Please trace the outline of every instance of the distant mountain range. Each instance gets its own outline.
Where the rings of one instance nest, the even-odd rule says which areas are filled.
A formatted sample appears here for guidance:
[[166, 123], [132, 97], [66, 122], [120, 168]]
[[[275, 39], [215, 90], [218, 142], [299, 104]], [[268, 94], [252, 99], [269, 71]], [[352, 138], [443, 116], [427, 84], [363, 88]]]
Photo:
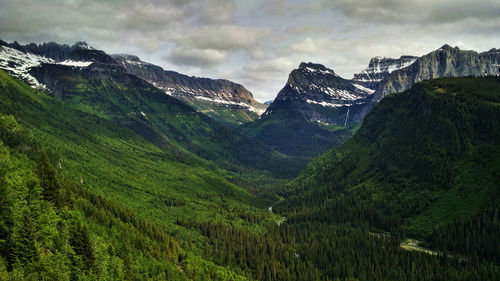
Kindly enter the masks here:
[[242, 127], [243, 132], [269, 145], [282, 153], [313, 158], [350, 138], [368, 112], [385, 96], [390, 93], [404, 91], [420, 81], [442, 77], [481, 76], [500, 75], [500, 51], [496, 49], [481, 53], [465, 51], [445, 45], [444, 46], [422, 57], [402, 56], [398, 59], [376, 57], [371, 59], [367, 68], [354, 76], [351, 80], [340, 77], [331, 69], [319, 64], [309, 63], [301, 63], [298, 69], [292, 71], [286, 84], [262, 116], [257, 120]]

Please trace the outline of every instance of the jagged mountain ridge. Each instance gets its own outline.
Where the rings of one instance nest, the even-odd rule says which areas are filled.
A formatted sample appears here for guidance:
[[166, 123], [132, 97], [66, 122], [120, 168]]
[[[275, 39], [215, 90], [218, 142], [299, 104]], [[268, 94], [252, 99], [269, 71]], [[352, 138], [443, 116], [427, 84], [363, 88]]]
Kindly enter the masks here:
[[64, 44], [60, 44], [53, 42], [44, 43], [40, 44], [32, 43], [24, 45], [19, 44], [17, 41], [10, 43], [0, 40], [0, 46], [4, 46], [9, 47], [15, 49], [24, 53], [29, 53], [51, 59], [55, 61], [62, 61], [66, 60], [71, 52], [79, 50], [94, 50], [94, 48], [87, 43], [83, 41], [77, 42], [71, 46]]
[[174, 96], [183, 100], [197, 109], [223, 122], [240, 124], [244, 122], [252, 121], [262, 114], [267, 106], [255, 100], [251, 92], [241, 85], [224, 79], [214, 79], [189, 76], [173, 71], [164, 70], [162, 67], [142, 61], [136, 56], [124, 54], [111, 55], [130, 73], [150, 82], [170, 95]]
[[375, 57], [370, 60], [368, 67], [359, 73], [354, 74], [353, 80], [362, 85], [371, 89], [376, 89], [379, 83], [392, 72], [406, 67], [410, 65], [416, 61], [418, 57], [405, 55], [398, 58]]
[[286, 108], [297, 111], [300, 115], [305, 117], [308, 121], [315, 122], [321, 122], [325, 124], [343, 125], [357, 119], [354, 114], [351, 120], [347, 120], [340, 115], [336, 116], [331, 111], [347, 112], [348, 107], [364, 104], [366, 98], [372, 94], [373, 90], [345, 79], [339, 76], [332, 70], [320, 64], [310, 63], [301, 63], [297, 69], [293, 70], [290, 74], [286, 85], [278, 94], [275, 100], [269, 107], [265, 114], [266, 116], [271, 114], [274, 110]]
[[408, 89], [416, 83], [424, 80], [445, 77], [479, 76], [500, 75], [500, 49], [492, 49], [488, 51], [479, 53], [468, 50], [461, 50], [457, 47], [452, 47], [446, 44], [444, 46], [419, 58], [412, 64], [402, 69], [394, 71], [385, 77], [376, 88], [373, 97], [374, 101], [379, 101], [388, 94], [395, 92], [400, 92]]
[[257, 120], [241, 128], [244, 133], [261, 141], [275, 149], [285, 154], [304, 157], [310, 159], [351, 137], [357, 123], [367, 114], [373, 103], [370, 98], [372, 90], [350, 80], [342, 78], [333, 71], [320, 64], [312, 63], [301, 63], [298, 68], [293, 70], [290, 74], [286, 84], [262, 116]]

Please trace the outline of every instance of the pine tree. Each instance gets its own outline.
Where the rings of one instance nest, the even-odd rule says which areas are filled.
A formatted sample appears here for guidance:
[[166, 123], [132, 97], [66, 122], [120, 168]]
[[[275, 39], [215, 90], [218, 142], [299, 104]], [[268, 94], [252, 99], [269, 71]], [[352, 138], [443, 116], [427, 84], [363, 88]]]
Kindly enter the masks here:
[[23, 265], [25, 265], [31, 262], [38, 260], [38, 251], [36, 245], [36, 239], [35, 222], [29, 210], [25, 209], [23, 212], [19, 226], [15, 231], [10, 237], [8, 245], [9, 251], [9, 261], [11, 265], [17, 262]]
[[84, 225], [83, 225], [78, 221], [70, 239], [70, 243], [74, 250], [76, 254], [81, 256], [86, 270], [92, 269], [95, 263], [95, 253], [93, 244], [91, 240], [90, 234], [88, 228]]
[[37, 173], [40, 181], [40, 185], [43, 190], [43, 195], [44, 199], [52, 202], [57, 205], [59, 204], [60, 192], [61, 188], [59, 182], [57, 181], [56, 174], [54, 168], [50, 164], [49, 160], [44, 150], [41, 151], [39, 161], [37, 169]]

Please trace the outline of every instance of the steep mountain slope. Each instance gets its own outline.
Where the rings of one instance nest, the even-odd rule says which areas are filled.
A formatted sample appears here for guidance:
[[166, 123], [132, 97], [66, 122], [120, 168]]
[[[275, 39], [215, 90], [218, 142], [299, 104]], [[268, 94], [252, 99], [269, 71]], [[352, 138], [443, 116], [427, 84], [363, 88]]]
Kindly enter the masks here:
[[221, 79], [214, 80], [207, 78], [192, 77], [172, 71], [167, 71], [160, 67], [140, 60], [137, 56], [129, 55], [112, 55], [128, 72], [150, 82], [167, 93], [184, 101], [199, 111], [204, 113], [224, 123], [234, 126], [254, 120], [265, 111], [266, 105], [262, 104], [255, 100], [250, 92], [241, 85], [227, 80]]
[[308, 158], [313, 157], [341, 143], [350, 137], [356, 126], [371, 108], [372, 103], [368, 98], [374, 91], [361, 85], [342, 78], [329, 69], [320, 64], [306, 63], [301, 63], [298, 69], [293, 70], [290, 74], [287, 83], [267, 110], [258, 120], [242, 127], [244, 133], [259, 140], [281, 152], [290, 155], [298, 155]]
[[40, 44], [31, 43], [26, 45], [22, 45], [16, 42], [10, 43], [5, 42], [0, 39], [0, 46], [12, 48], [17, 50], [23, 53], [28, 53], [39, 56], [44, 57], [51, 59], [55, 61], [63, 61], [67, 59], [69, 54], [74, 51], [81, 50], [93, 50], [94, 48], [85, 42], [82, 41], [78, 42], [71, 46], [64, 44], [60, 44], [53, 42], [46, 43]]
[[[289, 192], [285, 194], [286, 200], [274, 209], [285, 214], [301, 213], [300, 217], [311, 217], [334, 223], [346, 223], [388, 231], [398, 229], [419, 237], [429, 239], [430, 235], [439, 228], [452, 223], [482, 215], [489, 210], [498, 208], [500, 200], [500, 78], [489, 77], [485, 78], [450, 78], [421, 82], [405, 92], [386, 96], [366, 118], [358, 132], [351, 140], [316, 159], [289, 186]], [[485, 256], [489, 241], [483, 239], [470, 248], [479, 255]], [[483, 221], [492, 224], [485, 227], [490, 235], [500, 235], [500, 230], [492, 217]], [[474, 229], [467, 229], [472, 237], [478, 237]], [[463, 247], [459, 252], [468, 253]]]
[[413, 63], [407, 67], [393, 72], [381, 81], [377, 87], [373, 97], [374, 101], [380, 101], [385, 95], [396, 92], [400, 92], [410, 88], [416, 83], [423, 80], [444, 77], [478, 76], [495, 75], [500, 75], [500, 50], [496, 49], [491, 49], [490, 51], [479, 53], [472, 51], [461, 50], [457, 47], [452, 48], [450, 45], [445, 45], [440, 48], [430, 53], [419, 58]]
[[[57, 73], [64, 70], [69, 80], [58, 79], [69, 91], [38, 92], [0, 70], [0, 138], [8, 147], [0, 145], [0, 279], [63, 280], [80, 278], [85, 280], [247, 280], [484, 280], [500, 278], [497, 266], [484, 261], [484, 257], [469, 259], [458, 259], [401, 251], [397, 235], [389, 238], [346, 225], [330, 223], [336, 217], [321, 213], [313, 217], [304, 212], [289, 214], [285, 219], [266, 210], [252, 208], [267, 203], [227, 181], [215, 166], [187, 152], [172, 139], [163, 139], [165, 148], [160, 148], [129, 128], [120, 113], [138, 100], [134, 93], [135, 88], [147, 95], [151, 94], [137, 84], [128, 82], [118, 68], [91, 59], [96, 57], [88, 53], [82, 56], [91, 64], [68, 66], [50, 64], [52, 69], [38, 68], [37, 73]], [[100, 110], [89, 114], [92, 110], [85, 101], [81, 111], [72, 99], [87, 93]], [[113, 100], [102, 107], [91, 89], [99, 86], [100, 100]], [[47, 150], [48, 160], [42, 156], [40, 146]], [[121, 96], [129, 102], [118, 102]], [[311, 205], [301, 204], [305, 211]], [[362, 223], [362, 215], [354, 219]], [[344, 215], [350, 208], [341, 208]]]

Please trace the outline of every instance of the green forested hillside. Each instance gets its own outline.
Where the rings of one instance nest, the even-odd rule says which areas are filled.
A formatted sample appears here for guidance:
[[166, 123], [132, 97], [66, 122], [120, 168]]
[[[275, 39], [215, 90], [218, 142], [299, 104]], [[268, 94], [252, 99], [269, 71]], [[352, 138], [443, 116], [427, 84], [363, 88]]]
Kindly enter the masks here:
[[167, 94], [145, 81], [133, 75], [126, 73], [116, 65], [95, 63], [97, 65], [82, 69], [50, 64], [45, 64], [32, 70], [35, 75], [52, 90], [51, 96], [56, 97], [62, 103], [112, 122], [130, 129], [163, 150], [182, 150], [197, 157], [216, 163], [218, 167], [236, 173], [232, 175], [253, 173], [257, 175], [265, 174], [280, 178], [286, 178], [296, 175], [305, 162], [278, 153], [259, 142], [249, 138], [196, 111], [191, 107]]
[[[53, 241], [57, 235], [66, 235], [67, 245], [69, 234], [62, 233], [57, 227], [69, 227], [75, 224], [81, 224], [88, 229], [95, 255], [106, 254], [100, 262], [104, 268], [97, 267], [85, 273], [72, 273], [72, 263], [63, 263], [57, 268], [51, 255], [47, 270], [54, 270], [64, 275], [62, 279], [74, 274], [84, 276], [88, 275], [90, 279], [105, 278], [112, 267], [118, 266], [113, 279], [119, 276], [141, 280], [144, 273], [156, 280], [165, 274], [174, 274], [180, 278], [201, 275], [223, 276], [236, 275], [227, 269], [220, 270], [211, 262], [204, 259], [193, 251], [178, 256], [182, 251], [171, 236], [175, 236], [183, 243], [200, 238], [191, 231], [175, 225], [178, 218], [195, 218], [199, 221], [229, 221], [254, 229], [260, 229], [256, 222], [272, 221], [272, 216], [253, 208], [267, 203], [228, 181], [211, 165], [180, 149], [160, 149], [133, 131], [116, 123], [65, 105], [56, 99], [34, 90], [19, 80], [14, 79], [4, 72], [0, 72], [0, 137], [2, 143], [2, 189], [7, 194], [2, 205], [4, 212], [3, 222], [2, 253], [7, 269], [13, 274], [22, 274], [22, 267], [32, 269], [34, 275], [24, 272], [26, 278], [38, 281], [41, 263], [29, 264], [27, 260], [16, 266], [9, 240], [15, 233], [16, 224], [22, 223], [26, 209], [41, 208], [54, 216], [48, 221], [40, 222], [39, 214], [29, 212], [26, 216], [33, 216], [34, 223], [45, 223], [50, 229], [39, 230], [25, 240], [33, 240], [36, 257], [48, 252], [55, 254], [63, 248], [54, 248]], [[53, 171], [53, 182], [59, 182], [62, 205], [52, 202], [42, 194], [34, 199], [38, 205], [32, 207], [29, 196], [43, 192], [44, 188], [36, 168], [44, 150], [48, 158], [42, 162], [46, 168]], [[60, 259], [71, 259], [72, 252], [60, 252]], [[126, 256], [117, 256], [119, 249], [124, 247]], [[54, 232], [47, 237], [38, 231]], [[112, 261], [120, 264], [107, 267]], [[37, 239], [45, 239], [47, 244], [43, 244]], [[193, 246], [186, 243], [185, 250]], [[129, 265], [127, 259], [136, 264]], [[46, 280], [55, 280], [48, 276]]]
[[[346, 126], [340, 126], [309, 121], [301, 115], [288, 107], [274, 110], [272, 114], [267, 115], [263, 115], [258, 119], [250, 123], [245, 124], [240, 127], [240, 131], [252, 138], [259, 140], [273, 148], [287, 155], [291, 155], [309, 160], [309, 161], [319, 156], [323, 153], [351, 138], [355, 132], [359, 128], [360, 122], [351, 123]], [[339, 113], [333, 110], [332, 116]]]
[[[441, 79], [419, 83], [410, 90], [388, 96], [368, 115], [360, 129], [354, 137], [343, 145], [323, 155], [308, 165], [301, 175], [289, 184], [285, 193], [286, 200], [277, 209], [300, 219], [306, 218], [334, 223], [345, 223], [358, 227], [388, 231], [394, 230], [403, 231], [408, 235], [433, 242], [434, 246], [463, 253], [476, 252], [479, 256], [499, 247], [492, 237], [499, 237], [498, 210], [500, 199], [500, 79], [495, 77]], [[449, 236], [448, 247], [442, 243]], [[474, 225], [481, 224], [479, 233]]]
[[[487, 199], [483, 192], [498, 191], [497, 149], [498, 139], [498, 97], [495, 92], [499, 85], [498, 79], [452, 79], [420, 84], [421, 92], [411, 92], [390, 96], [372, 113], [353, 140], [313, 162], [282, 193], [284, 200], [270, 210], [266, 210], [274, 201], [251, 194], [241, 187], [278, 189], [283, 180], [272, 181], [238, 165], [234, 172], [227, 172], [218, 161], [210, 162], [189, 151], [184, 144], [168, 136], [161, 145], [127, 123], [131, 119], [101, 113], [84, 108], [86, 104], [39, 92], [0, 71], [0, 280], [358, 280], [500, 280], [497, 246], [499, 213], [496, 207], [498, 194], [492, 192]], [[393, 153], [406, 153], [420, 165], [412, 177], [412, 166], [400, 159], [401, 170], [396, 177], [380, 177], [396, 156], [389, 155], [376, 161], [371, 156], [381, 157], [387, 135], [394, 136], [391, 146]], [[429, 159], [416, 153], [421, 144], [425, 149], [421, 154], [434, 155], [435, 151], [445, 151], [430, 162], [437, 166], [450, 162], [450, 177], [464, 179], [458, 189], [441, 186], [440, 175], [449, 168], [439, 170], [435, 176], [423, 163]], [[427, 188], [434, 197], [427, 205], [406, 215], [398, 205], [413, 203], [408, 186]], [[455, 124], [456, 119], [470, 128], [465, 135], [457, 129], [457, 143], [461, 143], [464, 135], [469, 141], [467, 148], [460, 150], [448, 141], [438, 141], [445, 124]], [[406, 237], [424, 237], [428, 246], [453, 256], [431, 255], [403, 250], [398, 244]], [[418, 222], [426, 218], [432, 222], [438, 209], [449, 208], [456, 216], [432, 227]], [[412, 142], [418, 146], [410, 150], [397, 135], [401, 132], [421, 135], [423, 140]], [[362, 184], [351, 173], [366, 166]], [[409, 122], [412, 127], [402, 131], [394, 122]], [[153, 128], [155, 134], [162, 131], [151, 120], [143, 128]], [[449, 120], [426, 126], [427, 111], [430, 119]], [[333, 155], [344, 155], [345, 161], [331, 162]], [[470, 183], [479, 180], [478, 170], [481, 174], [480, 190]], [[387, 178], [391, 179], [391, 193], [384, 189]], [[436, 138], [439, 145], [433, 146], [424, 138]], [[453, 208], [465, 201], [468, 209]], [[374, 139], [365, 140], [371, 127]], [[408, 196], [407, 201], [401, 201], [398, 196]], [[412, 185], [402, 185], [404, 178]], [[489, 119], [477, 118], [486, 113]], [[103, 93], [111, 93], [107, 86]]]

